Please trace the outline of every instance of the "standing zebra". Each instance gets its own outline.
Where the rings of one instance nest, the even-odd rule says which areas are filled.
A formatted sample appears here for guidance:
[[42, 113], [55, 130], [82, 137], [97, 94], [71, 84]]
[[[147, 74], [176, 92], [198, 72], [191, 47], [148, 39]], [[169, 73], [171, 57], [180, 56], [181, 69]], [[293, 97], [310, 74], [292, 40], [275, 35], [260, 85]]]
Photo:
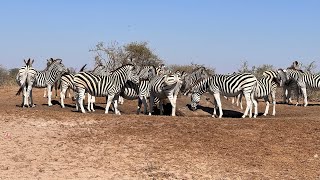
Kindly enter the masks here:
[[[275, 71], [270, 70], [263, 72], [263, 75], [258, 81], [257, 87], [254, 93], [254, 97], [256, 100], [259, 99], [263, 98], [266, 104], [266, 106], [265, 111], [263, 115], [265, 116], [268, 114], [269, 110], [269, 103], [270, 105], [269, 95], [271, 95], [273, 106], [273, 110], [272, 115], [275, 116], [276, 112], [275, 108], [276, 104], [276, 92], [278, 85], [283, 86], [284, 83], [286, 79], [283, 75]], [[239, 100], [241, 109], [242, 109], [242, 94], [237, 98], [239, 98], [237, 101]]]
[[[64, 102], [66, 91], [71, 89], [74, 91], [74, 76], [75, 74], [69, 72], [65, 72], [67, 73], [62, 74], [60, 79], [61, 83], [60, 88], [61, 88], [60, 93], [60, 103], [62, 108], [65, 108]], [[88, 64], [85, 64], [80, 70], [79, 72], [83, 71], [85, 67]]]
[[51, 88], [54, 84], [60, 78], [63, 73], [67, 72], [67, 70], [63, 64], [61, 59], [56, 59], [50, 58], [50, 59], [46, 61], [52, 61], [52, 62], [45, 70], [41, 71], [36, 71], [36, 75], [34, 83], [34, 87], [39, 88], [47, 88], [48, 92], [48, 106], [52, 106], [51, 99], [52, 94], [51, 89]]
[[[16, 81], [17, 83], [20, 87], [16, 95], [20, 95], [20, 94], [23, 89], [22, 102], [22, 107], [34, 107], [33, 101], [32, 98], [32, 88], [35, 76], [36, 76], [36, 71], [32, 66], [34, 60], [31, 61], [30, 57], [26, 62], [24, 59], [25, 66], [21, 67], [18, 72], [16, 76]], [[30, 102], [28, 102], [29, 100], [30, 97]]]
[[77, 99], [77, 107], [81, 106], [80, 107], [82, 113], [86, 113], [83, 107], [83, 98], [86, 91], [91, 95], [101, 97], [103, 96], [108, 97], [105, 112], [107, 114], [112, 101], [114, 99], [114, 104], [115, 114], [121, 114], [117, 108], [118, 104], [117, 103], [120, 92], [125, 83], [129, 80], [135, 83], [139, 83], [138, 75], [137, 77], [134, 66], [130, 64], [126, 64], [128, 65], [124, 65], [112, 72], [112, 74], [105, 76], [97, 76], [92, 73], [88, 72], [80, 72], [74, 76], [74, 83]]
[[155, 98], [155, 97], [159, 98], [160, 102], [159, 101], [160, 111], [160, 115], [162, 115], [163, 111], [163, 100], [167, 98], [168, 98], [172, 106], [172, 116], [175, 116], [176, 110], [176, 100], [181, 87], [182, 83], [181, 77], [177, 74], [173, 74], [169, 75], [165, 74], [166, 75], [155, 76], [150, 82], [150, 92], [149, 107], [150, 109], [149, 114], [150, 116], [153, 111], [153, 106]]
[[[243, 74], [221, 75], [214, 75], [202, 80], [195, 85], [190, 89], [188, 93], [191, 93], [191, 110], [197, 110], [197, 105], [200, 101], [200, 98], [203, 93], [208, 92], [213, 95], [215, 99], [215, 103], [216, 103], [219, 109], [219, 118], [221, 118], [223, 114], [221, 105], [220, 94], [229, 97], [233, 97], [241, 93], [243, 93], [245, 97], [247, 106], [242, 118], [245, 118], [248, 114], [249, 111], [252, 107], [252, 101], [255, 108], [255, 112], [254, 117], [258, 116], [257, 115], [257, 103], [253, 96], [258, 82], [255, 76], [249, 73], [241, 73]], [[212, 117], [216, 117], [216, 110], [214, 107], [214, 111]], [[251, 118], [253, 114], [249, 113], [249, 117]]]
[[[143, 66], [140, 70], [139, 74], [138, 74], [140, 81], [139, 85], [130, 81], [127, 81], [121, 91], [120, 95], [124, 98], [129, 100], [133, 100], [138, 99], [138, 103], [137, 114], [141, 113], [140, 112], [141, 106], [143, 103], [144, 107], [144, 114], [148, 113], [147, 112], [147, 100], [150, 96], [150, 90], [149, 92], [150, 86], [150, 79], [154, 77], [156, 75], [157, 71], [155, 67], [153, 66]], [[157, 98], [155, 101], [159, 101]]]
[[307, 96], [307, 88], [310, 89], [316, 90], [320, 90], [320, 74], [316, 74], [306, 73], [301, 73], [299, 77], [298, 78], [297, 83], [299, 87], [300, 88], [303, 95], [304, 101], [304, 106], [306, 107], [308, 105]]

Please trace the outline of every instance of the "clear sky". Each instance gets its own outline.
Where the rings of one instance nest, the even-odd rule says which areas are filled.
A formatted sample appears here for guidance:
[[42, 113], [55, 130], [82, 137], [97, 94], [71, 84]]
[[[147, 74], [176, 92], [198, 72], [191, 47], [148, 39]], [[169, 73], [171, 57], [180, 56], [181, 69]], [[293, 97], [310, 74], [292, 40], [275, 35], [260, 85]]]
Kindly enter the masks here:
[[121, 45], [135, 41], [147, 41], [152, 50], [168, 64], [188, 64], [192, 62], [209, 66], [216, 68], [218, 73], [226, 73], [236, 71], [243, 61], [248, 61], [250, 65], [272, 64], [276, 67], [288, 67], [294, 59], [307, 64], [315, 60], [319, 70], [320, 62], [320, 0], [314, 0], [163, 0], [116, 0], [112, 1], [104, 0], [57, 0], [51, 1], [29, 0], [9, 0], [0, 2], [0, 64], [7, 68], [20, 67], [23, 63], [22, 59], [31, 57], [35, 59], [35, 68], [44, 69], [46, 59], [50, 57], [62, 58], [65, 65], [79, 69], [83, 64], [88, 63], [92, 68], [94, 54], [88, 50], [92, 48], [99, 42], [105, 42], [118, 41]]

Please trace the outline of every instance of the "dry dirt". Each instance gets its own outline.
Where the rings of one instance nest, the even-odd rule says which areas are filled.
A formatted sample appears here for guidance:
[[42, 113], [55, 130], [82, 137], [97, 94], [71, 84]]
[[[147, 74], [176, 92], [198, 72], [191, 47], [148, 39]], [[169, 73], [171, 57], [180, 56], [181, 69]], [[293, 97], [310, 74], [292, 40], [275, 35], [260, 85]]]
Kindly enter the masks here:
[[[299, 107], [281, 104], [277, 105], [277, 115], [264, 117], [260, 116], [256, 119], [230, 118], [241, 116], [239, 109], [223, 99], [224, 112], [227, 118], [217, 119], [211, 118], [208, 112], [212, 112], [212, 105], [203, 98], [199, 111], [191, 112], [187, 106], [190, 98], [180, 97], [178, 104], [178, 117], [135, 115], [136, 101], [127, 101], [119, 107], [123, 115], [104, 114], [104, 98], [98, 98], [97, 112], [82, 114], [74, 111], [74, 104], [71, 99], [66, 99], [67, 106], [64, 110], [60, 107], [58, 98], [53, 99], [53, 107], [47, 107], [47, 99], [43, 97], [43, 89], [34, 89], [34, 100], [37, 106], [33, 108], [23, 108], [19, 107], [22, 98], [14, 95], [18, 87], [0, 87], [0, 179], [136, 179], [320, 179], [320, 103], [314, 103], [307, 107]], [[264, 105], [261, 101], [259, 111], [263, 112]]]

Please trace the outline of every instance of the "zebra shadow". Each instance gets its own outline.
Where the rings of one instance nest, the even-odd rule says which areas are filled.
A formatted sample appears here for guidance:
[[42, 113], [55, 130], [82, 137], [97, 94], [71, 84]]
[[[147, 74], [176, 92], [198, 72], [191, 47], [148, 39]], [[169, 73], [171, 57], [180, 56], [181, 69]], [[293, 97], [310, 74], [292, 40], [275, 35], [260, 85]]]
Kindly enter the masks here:
[[[56, 100], [51, 100], [52, 105], [60, 105], [61, 106], [60, 102]], [[41, 104], [44, 105], [48, 106], [48, 104], [46, 102], [45, 104]]]
[[[230, 118], [241, 118], [243, 114], [244, 113], [232, 110], [228, 110], [224, 109], [222, 111], [223, 113], [223, 117]], [[198, 105], [197, 108], [197, 110], [201, 110], [208, 113], [208, 114], [212, 115], [214, 110], [215, 109], [211, 107], [201, 106], [203, 105]], [[191, 108], [191, 105], [189, 104], [187, 104], [187, 106], [192, 112]], [[217, 111], [217, 115], [219, 116], [219, 111]]]

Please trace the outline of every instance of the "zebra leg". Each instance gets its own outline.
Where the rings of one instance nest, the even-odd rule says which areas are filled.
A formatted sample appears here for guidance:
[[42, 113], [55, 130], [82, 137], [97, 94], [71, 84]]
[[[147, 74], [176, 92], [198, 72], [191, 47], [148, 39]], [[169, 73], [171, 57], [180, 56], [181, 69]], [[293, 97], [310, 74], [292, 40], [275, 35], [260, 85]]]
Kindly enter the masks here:
[[31, 105], [30, 103], [31, 107], [35, 107], [35, 103], [34, 105], [33, 101], [32, 88], [30, 91], [30, 101]]
[[[254, 108], [254, 113], [253, 118], [256, 118], [258, 115], [258, 102], [256, 98], [254, 98], [254, 92], [252, 92], [251, 95], [251, 100], [252, 104], [251, 105], [251, 109]], [[251, 111], [251, 116], [252, 114], [252, 109]], [[250, 118], [250, 115], [249, 116]]]
[[[247, 116], [250, 109], [251, 107], [252, 109], [252, 104], [251, 97], [250, 93], [244, 93], [245, 99], [246, 99], [246, 103], [247, 105], [244, 113], [242, 117], [243, 118], [245, 118]], [[251, 116], [253, 115], [249, 113], [249, 118], [253, 117]]]
[[83, 99], [85, 95], [85, 89], [80, 89], [82, 90], [79, 90], [77, 101], [79, 102], [77, 102], [80, 107], [82, 113], [85, 113], [85, 110], [83, 104]]
[[51, 99], [52, 96], [51, 85], [49, 85], [47, 86], [48, 94], [47, 92], [48, 96], [48, 106], [52, 106]]
[[119, 104], [123, 104], [124, 102], [124, 98], [121, 96], [119, 96], [118, 102]]
[[91, 109], [94, 113], [95, 112], [94, 105], [96, 101], [95, 100], [95, 96], [91, 96]]
[[[144, 96], [143, 95], [142, 102], [144, 106], [144, 114], [147, 114], [147, 107], [148, 109], [147, 98]], [[141, 108], [141, 105], [140, 106]]]
[[[222, 118], [223, 114], [221, 101], [220, 96], [220, 94], [218, 93], [214, 93], [213, 95], [216, 102], [217, 107], [218, 105], [219, 111], [219, 118]], [[212, 115], [213, 119], [214, 118], [216, 114], [215, 113], [217, 112], [214, 111]]]
[[46, 92], [47, 92], [47, 88], [44, 89], [44, 93], [43, 97], [46, 98], [47, 97]]
[[64, 102], [66, 90], [68, 90], [62, 87], [64, 86], [61, 86], [60, 99], [60, 103], [62, 108], [65, 108]]
[[113, 105], [115, 110], [115, 114], [120, 115], [121, 115], [120, 111], [118, 109], [118, 102], [119, 96], [115, 96], [113, 100]]
[[170, 115], [175, 116], [176, 108], [176, 98], [178, 97], [171, 95], [169, 96], [168, 97], [168, 98], [171, 104], [172, 108], [172, 114]]
[[113, 100], [114, 96], [115, 95], [108, 95], [107, 100], [105, 111], [105, 114], [108, 114], [109, 108]]
[[214, 97], [213, 104], [214, 104], [213, 113], [212, 117], [214, 118], [217, 117], [217, 111], [216, 113], [217, 107], [217, 102], [215, 98]]
[[88, 112], [91, 112], [91, 109], [92, 97], [88, 92], [87, 95], [87, 108]]
[[[140, 112], [141, 106], [143, 102], [142, 103], [143, 99], [142, 101], [143, 97], [139, 97], [138, 100], [138, 105], [136, 113], [138, 115]], [[146, 107], [144, 106], [145, 111], [146, 109]]]
[[23, 107], [29, 107], [28, 100], [27, 87], [24, 87], [23, 90], [23, 96], [24, 98], [23, 103]]
[[153, 95], [150, 95], [149, 102], [149, 115], [151, 116], [153, 111], [154, 97]]
[[160, 100], [159, 103], [160, 115], [163, 115], [163, 100]]
[[263, 116], [266, 116], [268, 114], [269, 110], [269, 106], [270, 102], [268, 96], [266, 96], [265, 95], [264, 100], [266, 104], [265, 112], [264, 112]]
[[275, 105], [276, 107], [276, 91], [273, 91], [271, 94], [273, 106], [273, 109], [272, 116], [275, 116], [276, 112]]
[[308, 104], [307, 97], [307, 92], [305, 87], [302, 87], [301, 90], [303, 95], [304, 101], [304, 106], [305, 108]]

